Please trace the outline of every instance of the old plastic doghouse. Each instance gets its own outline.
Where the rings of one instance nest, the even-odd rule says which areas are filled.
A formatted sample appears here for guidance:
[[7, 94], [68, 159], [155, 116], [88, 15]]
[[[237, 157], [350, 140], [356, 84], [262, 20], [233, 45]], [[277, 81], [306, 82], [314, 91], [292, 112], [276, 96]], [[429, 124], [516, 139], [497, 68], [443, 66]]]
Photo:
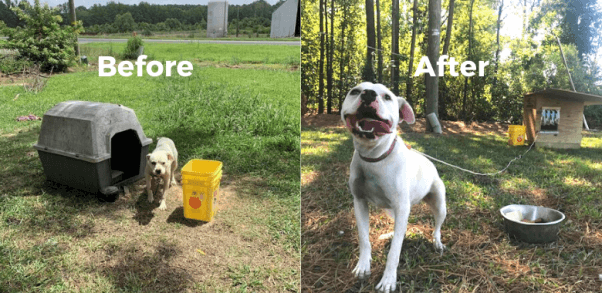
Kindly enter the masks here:
[[116, 188], [107, 188], [130, 183], [143, 177], [146, 164], [146, 156], [152, 140], [146, 137], [133, 110], [121, 105], [80, 101], [66, 101], [58, 104], [44, 114], [38, 142], [33, 146], [38, 152], [47, 179], [64, 185], [94, 193], [115, 193]]

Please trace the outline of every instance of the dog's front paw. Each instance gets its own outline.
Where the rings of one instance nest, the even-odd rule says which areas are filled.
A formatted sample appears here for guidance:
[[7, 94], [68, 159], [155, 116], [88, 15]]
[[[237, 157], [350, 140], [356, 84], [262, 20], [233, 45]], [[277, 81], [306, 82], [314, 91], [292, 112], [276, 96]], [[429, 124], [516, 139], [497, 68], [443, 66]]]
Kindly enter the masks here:
[[359, 259], [357, 266], [353, 269], [352, 273], [357, 277], [361, 279], [365, 279], [369, 277], [371, 273], [370, 270], [370, 259], [365, 260]]
[[442, 241], [434, 241], [434, 244], [435, 250], [441, 254], [448, 248], [440, 242]]
[[396, 272], [391, 273], [387, 273], [385, 270], [385, 273], [383, 277], [380, 282], [379, 282], [375, 288], [377, 290], [380, 292], [389, 293], [395, 291], [396, 287]]
[[152, 191], [148, 191], [148, 201], [149, 203], [153, 203], [154, 200], [153, 193]]
[[159, 207], [160, 210], [165, 210], [167, 209], [166, 204], [164, 201], [162, 201]]

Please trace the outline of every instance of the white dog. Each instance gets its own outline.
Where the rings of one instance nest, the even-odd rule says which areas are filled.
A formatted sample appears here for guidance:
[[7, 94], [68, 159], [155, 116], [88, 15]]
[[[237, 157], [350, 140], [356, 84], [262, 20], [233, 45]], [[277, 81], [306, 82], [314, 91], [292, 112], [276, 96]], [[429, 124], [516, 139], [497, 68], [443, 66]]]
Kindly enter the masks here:
[[434, 165], [425, 157], [406, 148], [402, 140], [396, 133], [397, 124], [405, 121], [412, 125], [415, 121], [413, 110], [404, 98], [396, 96], [383, 85], [364, 82], [354, 88], [347, 94], [342, 107], [341, 116], [347, 128], [352, 134], [355, 149], [350, 168], [349, 187], [354, 198], [354, 207], [359, 237], [359, 261], [353, 272], [362, 279], [370, 275], [371, 249], [369, 238], [369, 218], [368, 201], [379, 207], [387, 209], [395, 221], [393, 236], [383, 277], [376, 287], [378, 291], [391, 292], [396, 289], [397, 271], [402, 244], [408, 223], [411, 206], [423, 200], [429, 205], [435, 216], [434, 247], [441, 252], [446, 247], [441, 243], [440, 229], [446, 216], [445, 187]]
[[157, 177], [162, 179], [163, 183], [163, 196], [159, 208], [161, 210], [166, 210], [165, 193], [172, 185], [176, 185], [174, 174], [177, 167], [177, 163], [178, 153], [172, 140], [168, 138], [159, 138], [155, 149], [152, 153], [147, 155], [147, 162], [145, 171], [146, 185], [148, 200], [151, 204], [154, 200], [151, 188], [151, 183], [152, 177]]

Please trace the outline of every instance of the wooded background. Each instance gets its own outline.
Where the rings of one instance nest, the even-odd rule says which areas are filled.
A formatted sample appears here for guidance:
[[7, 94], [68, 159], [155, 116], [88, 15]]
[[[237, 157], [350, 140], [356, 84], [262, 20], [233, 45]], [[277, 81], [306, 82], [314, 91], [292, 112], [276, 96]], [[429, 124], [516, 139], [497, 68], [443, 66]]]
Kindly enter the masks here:
[[[110, 2], [105, 5], [96, 4], [89, 8], [77, 5], [84, 2], [76, 0], [76, 13], [77, 19], [82, 21], [87, 33], [106, 33], [129, 32], [136, 30], [162, 31], [185, 30], [206, 29], [207, 19], [207, 5], [159, 5], [142, 2], [136, 5], [128, 5], [114, 2]], [[264, 0], [258, 0], [249, 4], [239, 5], [229, 5], [228, 18], [230, 29], [235, 28], [240, 18], [239, 28], [259, 33], [269, 33], [270, 29], [272, 13], [286, 1], [281, 0], [272, 6]], [[16, 16], [8, 7], [19, 5], [17, 0], [5, 0], [4, 4], [0, 0], [0, 17], [10, 28], [20, 25]], [[59, 6], [64, 25], [68, 25], [69, 15], [69, 6], [67, 2]]]
[[[522, 122], [522, 100], [524, 94], [546, 88], [572, 89], [555, 36], [559, 37], [577, 91], [602, 95], [602, 74], [599, 50], [601, 41], [602, 7], [594, 0], [441, 0], [440, 55], [446, 54], [458, 61], [489, 61], [484, 77], [451, 77], [447, 68], [445, 77], [438, 79], [438, 112], [440, 119], [474, 121], [500, 121], [518, 123]], [[303, 0], [302, 5], [302, 95], [309, 109], [318, 113], [336, 113], [350, 88], [365, 80], [384, 83], [395, 93], [406, 97], [420, 117], [425, 114], [425, 75], [413, 77], [421, 56], [427, 56], [428, 0], [384, 1], [380, 0]], [[602, 107], [590, 106], [585, 108], [588, 121], [595, 126], [602, 126]], [[523, 23], [515, 26], [514, 35], [500, 34], [512, 14]], [[374, 33], [366, 33], [373, 27]], [[398, 30], [399, 38], [393, 37]]]

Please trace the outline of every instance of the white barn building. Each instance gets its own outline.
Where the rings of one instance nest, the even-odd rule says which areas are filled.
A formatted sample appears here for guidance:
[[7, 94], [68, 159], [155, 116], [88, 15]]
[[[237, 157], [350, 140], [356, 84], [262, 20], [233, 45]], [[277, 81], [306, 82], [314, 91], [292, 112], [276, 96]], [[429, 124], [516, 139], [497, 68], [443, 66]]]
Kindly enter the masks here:
[[208, 5], [207, 30], [207, 38], [218, 38], [227, 36], [228, 24], [228, 2], [227, 1], [223, 2], [209, 2]]
[[288, 0], [280, 6], [277, 10], [273, 12], [272, 16], [271, 27], [271, 31], [270, 38], [280, 38], [289, 37], [300, 36], [300, 4], [299, 0]]

